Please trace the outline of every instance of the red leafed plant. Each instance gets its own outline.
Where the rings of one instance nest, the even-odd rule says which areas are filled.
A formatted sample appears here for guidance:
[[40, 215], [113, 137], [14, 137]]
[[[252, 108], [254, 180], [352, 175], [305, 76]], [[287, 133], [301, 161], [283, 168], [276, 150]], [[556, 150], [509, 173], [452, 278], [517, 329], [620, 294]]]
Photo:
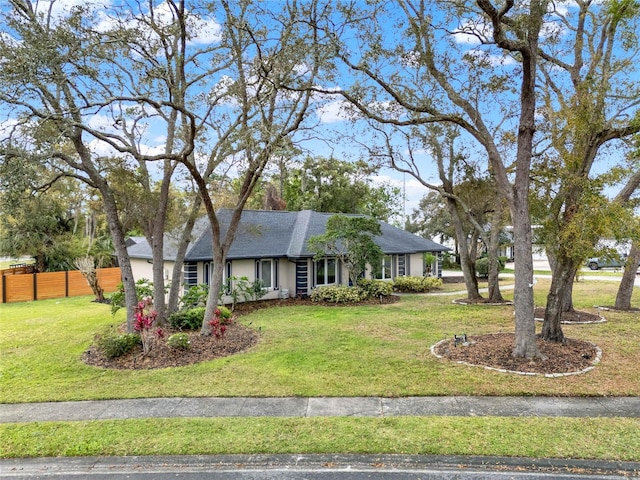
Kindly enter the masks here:
[[164, 337], [164, 331], [160, 328], [154, 329], [157, 315], [157, 311], [152, 308], [153, 301], [151, 297], [146, 297], [137, 304], [135, 311], [135, 319], [134, 330], [140, 334], [143, 348], [143, 354], [148, 355], [152, 348], [153, 344], [154, 336], [161, 338]]
[[214, 316], [209, 322], [210, 327], [211, 325], [212, 333], [218, 341], [219, 340], [222, 339], [224, 335], [228, 325], [232, 323], [232, 319], [228, 317], [218, 308], [214, 312]]

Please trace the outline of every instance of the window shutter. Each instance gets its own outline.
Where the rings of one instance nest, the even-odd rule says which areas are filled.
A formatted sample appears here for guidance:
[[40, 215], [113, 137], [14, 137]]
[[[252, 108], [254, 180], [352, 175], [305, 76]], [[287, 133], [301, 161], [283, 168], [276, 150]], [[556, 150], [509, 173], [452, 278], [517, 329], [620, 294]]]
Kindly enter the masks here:
[[278, 290], [280, 286], [279, 283], [279, 263], [278, 259], [274, 259], [273, 261], [274, 267], [274, 290]]
[[225, 291], [226, 295], [231, 293], [232, 281], [232, 262], [227, 260], [226, 265], [226, 272], [225, 287]]
[[312, 271], [311, 282], [311, 286], [313, 289], [316, 285], [316, 281], [317, 269], [316, 261], [312, 261]]

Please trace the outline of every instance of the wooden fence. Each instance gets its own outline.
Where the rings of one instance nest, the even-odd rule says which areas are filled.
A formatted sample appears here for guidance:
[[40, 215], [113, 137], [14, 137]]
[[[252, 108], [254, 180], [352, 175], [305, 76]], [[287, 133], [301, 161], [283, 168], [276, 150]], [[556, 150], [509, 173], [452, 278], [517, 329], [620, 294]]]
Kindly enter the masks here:
[[[79, 271], [72, 271], [37, 273], [16, 273], [15, 269], [1, 270], [0, 297], [3, 303], [19, 302], [57, 298], [87, 295], [91, 295], [93, 292], [85, 279]], [[114, 292], [121, 281], [121, 275], [120, 268], [110, 268], [96, 269], [100, 285], [106, 293]]]

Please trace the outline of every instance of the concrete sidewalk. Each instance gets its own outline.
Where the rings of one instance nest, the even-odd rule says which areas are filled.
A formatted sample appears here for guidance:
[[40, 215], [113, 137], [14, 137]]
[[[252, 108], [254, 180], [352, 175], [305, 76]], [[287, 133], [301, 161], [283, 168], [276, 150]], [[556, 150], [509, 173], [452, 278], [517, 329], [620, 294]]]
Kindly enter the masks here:
[[78, 421], [139, 418], [168, 418], [172, 417], [195, 418], [230, 417], [336, 417], [454, 416], [557, 417], [640, 417], [640, 397], [523, 397], [446, 396], [442, 397], [414, 397], [394, 398], [372, 397], [317, 397], [257, 398], [253, 397], [225, 398], [159, 398], [14, 404], [0, 404], [0, 423], [16, 423], [50, 421]]

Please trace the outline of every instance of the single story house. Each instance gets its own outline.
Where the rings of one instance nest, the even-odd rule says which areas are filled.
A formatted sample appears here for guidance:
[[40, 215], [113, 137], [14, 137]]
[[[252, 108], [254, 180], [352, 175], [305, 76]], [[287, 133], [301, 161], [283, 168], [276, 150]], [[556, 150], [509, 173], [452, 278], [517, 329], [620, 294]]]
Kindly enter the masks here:
[[[334, 214], [309, 211], [271, 211], [245, 210], [227, 258], [224, 272], [225, 278], [246, 277], [250, 282], [260, 278], [268, 290], [265, 299], [307, 295], [316, 286], [348, 283], [348, 271], [334, 258], [314, 260], [314, 254], [307, 248], [308, 238], [325, 233], [327, 220]], [[441, 253], [449, 248], [380, 221], [382, 235], [374, 237], [384, 254], [383, 264], [379, 278], [390, 281], [397, 276], [422, 276], [428, 271], [441, 277]], [[199, 283], [209, 284], [212, 270], [212, 236], [208, 220], [204, 218], [197, 223], [193, 233], [194, 241], [189, 245], [183, 268], [185, 288]], [[135, 279], [152, 278], [151, 250], [146, 240], [140, 240], [128, 248]], [[165, 278], [169, 280], [175, 257], [176, 243], [168, 234], [165, 239]], [[223, 234], [229, 222], [230, 211], [220, 211], [219, 217]], [[425, 265], [425, 253], [432, 253], [433, 265]]]

